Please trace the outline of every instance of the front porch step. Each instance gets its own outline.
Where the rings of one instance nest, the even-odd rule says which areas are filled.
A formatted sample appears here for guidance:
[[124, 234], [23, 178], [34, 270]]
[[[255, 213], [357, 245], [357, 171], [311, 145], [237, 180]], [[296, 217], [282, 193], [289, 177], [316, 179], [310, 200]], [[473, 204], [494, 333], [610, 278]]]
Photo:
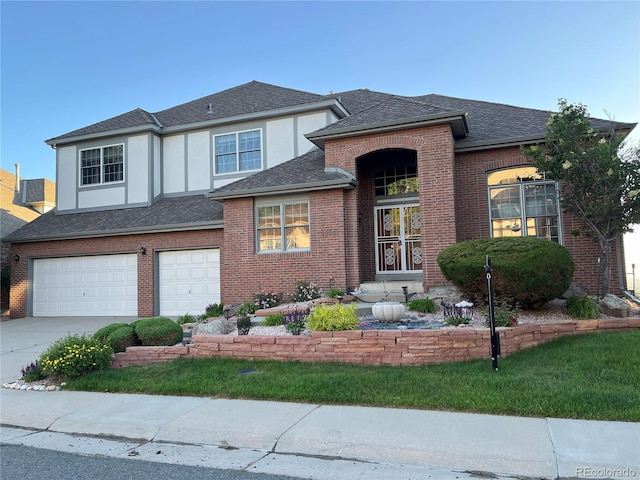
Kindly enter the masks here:
[[407, 287], [409, 297], [417, 293], [423, 293], [423, 286], [421, 282], [415, 281], [379, 281], [375, 282], [366, 282], [361, 284], [359, 291], [352, 294], [361, 302], [374, 303], [380, 301], [390, 301], [405, 302], [406, 298], [402, 287]]

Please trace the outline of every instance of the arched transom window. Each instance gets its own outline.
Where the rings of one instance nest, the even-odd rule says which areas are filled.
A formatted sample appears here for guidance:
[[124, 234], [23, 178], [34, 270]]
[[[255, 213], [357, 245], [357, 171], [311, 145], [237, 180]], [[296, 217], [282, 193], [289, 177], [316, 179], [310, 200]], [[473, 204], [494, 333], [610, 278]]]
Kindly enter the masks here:
[[374, 178], [375, 196], [379, 197], [412, 194], [418, 193], [418, 180], [415, 166], [403, 166], [399, 167], [392, 167], [376, 174]]
[[491, 172], [487, 175], [491, 236], [496, 237], [519, 236], [531, 236], [544, 238], [561, 243], [560, 212], [557, 183], [552, 180], [548, 180], [533, 167], [518, 167]]

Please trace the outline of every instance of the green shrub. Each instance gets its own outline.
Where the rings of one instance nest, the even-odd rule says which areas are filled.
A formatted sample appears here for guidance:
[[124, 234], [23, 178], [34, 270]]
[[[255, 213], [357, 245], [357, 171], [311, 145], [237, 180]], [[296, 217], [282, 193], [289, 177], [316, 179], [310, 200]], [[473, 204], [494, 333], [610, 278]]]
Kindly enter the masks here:
[[329, 298], [335, 298], [339, 296], [343, 296], [345, 295], [345, 291], [339, 288], [335, 287], [333, 287], [326, 292], [325, 296]]
[[278, 326], [283, 325], [283, 314], [279, 313], [281, 314], [276, 314], [270, 315], [266, 317], [263, 323], [264, 326]]
[[425, 313], [435, 313], [437, 308], [435, 303], [432, 299], [428, 298], [422, 298], [420, 299], [416, 299], [411, 301], [407, 306], [408, 310], [413, 311], [417, 311]]
[[104, 340], [104, 343], [108, 344], [112, 348], [115, 353], [126, 351], [127, 347], [141, 344], [132, 326], [126, 324], [111, 332]]
[[444, 325], [449, 326], [458, 326], [464, 324], [466, 325], [469, 324], [471, 319], [467, 317], [464, 317], [456, 315], [450, 315], [445, 317]]
[[86, 336], [70, 335], [53, 343], [40, 357], [40, 363], [45, 374], [59, 376], [66, 378], [74, 378], [98, 370], [110, 368], [113, 351], [111, 347]]
[[[497, 327], [512, 327], [517, 324], [518, 311], [517, 307], [511, 307], [507, 302], [502, 302], [502, 303], [494, 306], [494, 325]], [[485, 325], [490, 328], [490, 315], [488, 311], [485, 315]]]
[[250, 302], [246, 302], [239, 306], [237, 310], [236, 315], [238, 317], [251, 315], [255, 313], [258, 309], [258, 307], [252, 303]]
[[157, 317], [135, 321], [134, 324], [135, 333], [143, 346], [169, 346], [174, 345], [182, 341], [183, 337], [183, 331], [182, 327], [168, 318], [164, 317]]
[[108, 336], [114, 331], [120, 328], [131, 326], [126, 323], [113, 323], [108, 325], [98, 330], [93, 334], [91, 338], [101, 343], [105, 343]]
[[357, 329], [359, 324], [359, 319], [356, 313], [356, 304], [352, 303], [348, 305], [343, 304], [329, 305], [320, 305], [316, 306], [308, 317], [307, 321], [307, 325], [311, 330], [324, 331], [353, 330]]
[[207, 306], [205, 310], [205, 314], [209, 317], [217, 317], [222, 316], [224, 308], [224, 304], [222, 303], [212, 303]]
[[196, 316], [187, 313], [179, 317], [178, 316], [177, 322], [179, 325], [183, 325], [189, 323], [196, 323], [198, 319], [197, 318]]
[[549, 240], [531, 237], [508, 237], [465, 241], [446, 248], [438, 255], [437, 262], [445, 278], [459, 287], [466, 297], [473, 299], [474, 303], [486, 303], [488, 296], [487, 280], [484, 267], [487, 255], [492, 259], [492, 277], [495, 297], [512, 305], [518, 304], [524, 309], [536, 308], [553, 299], [561, 296], [569, 287], [575, 267], [573, 260], [566, 248]]
[[296, 287], [292, 297], [292, 302], [306, 302], [321, 297], [321, 293], [317, 285], [311, 282], [304, 280], [300, 280], [296, 282]]
[[581, 319], [596, 319], [600, 317], [600, 307], [598, 302], [596, 299], [589, 297], [574, 297], [567, 299], [566, 308], [570, 315], [573, 317]]

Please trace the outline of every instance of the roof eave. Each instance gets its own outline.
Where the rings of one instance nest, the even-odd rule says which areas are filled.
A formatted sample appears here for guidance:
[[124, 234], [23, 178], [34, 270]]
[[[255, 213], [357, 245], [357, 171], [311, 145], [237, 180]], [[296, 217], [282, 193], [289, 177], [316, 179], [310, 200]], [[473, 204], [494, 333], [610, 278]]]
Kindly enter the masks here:
[[[510, 147], [542, 143], [546, 140], [544, 134], [532, 135], [498, 139], [486, 141], [471, 142], [461, 146], [456, 146], [454, 150], [458, 153], [462, 153], [474, 151], [478, 151], [496, 148], [505, 148]], [[614, 123], [614, 130], [625, 135], [629, 134], [637, 124], [629, 123]], [[597, 129], [604, 133], [609, 130], [608, 126]]]
[[103, 230], [70, 234], [51, 235], [34, 238], [5, 239], [8, 243], [26, 243], [62, 240], [82, 239], [100, 237], [109, 237], [127, 235], [174, 232], [179, 231], [189, 231], [210, 230], [223, 228], [223, 219], [218, 221], [164, 226], [152, 226], [146, 227], [117, 229]]
[[357, 185], [356, 179], [341, 179], [328, 181], [308, 183], [297, 184], [285, 186], [265, 187], [241, 190], [236, 192], [220, 193], [212, 192], [206, 195], [209, 198], [219, 200], [253, 197], [259, 197], [275, 195], [295, 194], [312, 191], [342, 188], [343, 189], [354, 189]]
[[162, 128], [155, 125], [146, 124], [141, 126], [123, 128], [104, 131], [81, 135], [66, 137], [57, 137], [45, 140], [46, 144], [54, 148], [59, 145], [63, 145], [83, 142], [100, 138], [110, 137], [114, 136], [127, 135], [145, 132], [162, 133]]
[[440, 114], [436, 115], [432, 115], [416, 119], [402, 119], [389, 122], [382, 122], [378, 124], [370, 124], [364, 127], [352, 127], [341, 129], [333, 130], [329, 132], [312, 132], [304, 136], [316, 145], [324, 150], [324, 142], [328, 139], [335, 139], [346, 138], [358, 135], [367, 135], [421, 127], [447, 123], [451, 125], [453, 135], [457, 138], [466, 136], [469, 132], [469, 126], [468, 117], [466, 112], [461, 111], [459, 112], [449, 112], [445, 115]]

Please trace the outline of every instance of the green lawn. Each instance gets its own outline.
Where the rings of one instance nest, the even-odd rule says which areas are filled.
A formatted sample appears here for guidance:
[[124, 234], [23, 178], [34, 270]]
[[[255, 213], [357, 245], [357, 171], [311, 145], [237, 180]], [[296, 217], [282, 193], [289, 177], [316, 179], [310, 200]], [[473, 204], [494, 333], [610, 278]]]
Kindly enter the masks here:
[[251, 399], [330, 404], [445, 410], [523, 416], [632, 421], [640, 421], [640, 331], [609, 333], [596, 333], [567, 337], [499, 359], [499, 372], [493, 372], [490, 359], [440, 365], [418, 366], [366, 366], [331, 363], [317, 363], [212, 359], [181, 360], [165, 364], [97, 372], [68, 382], [66, 389], [97, 391]]

